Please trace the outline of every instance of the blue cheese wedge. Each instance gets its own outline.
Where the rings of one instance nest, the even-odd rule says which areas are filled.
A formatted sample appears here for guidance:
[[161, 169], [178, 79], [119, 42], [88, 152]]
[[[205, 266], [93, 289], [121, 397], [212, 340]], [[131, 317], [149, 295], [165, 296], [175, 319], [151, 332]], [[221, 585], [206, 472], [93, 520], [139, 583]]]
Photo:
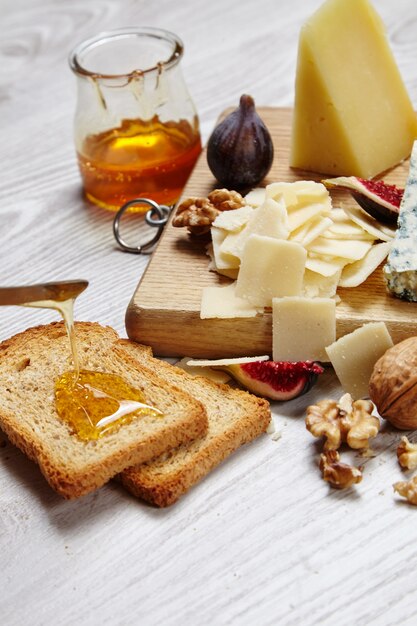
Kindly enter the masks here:
[[411, 156], [409, 173], [400, 209], [397, 231], [385, 266], [383, 270], [388, 289], [394, 296], [410, 301], [417, 302], [417, 140], [414, 144]]

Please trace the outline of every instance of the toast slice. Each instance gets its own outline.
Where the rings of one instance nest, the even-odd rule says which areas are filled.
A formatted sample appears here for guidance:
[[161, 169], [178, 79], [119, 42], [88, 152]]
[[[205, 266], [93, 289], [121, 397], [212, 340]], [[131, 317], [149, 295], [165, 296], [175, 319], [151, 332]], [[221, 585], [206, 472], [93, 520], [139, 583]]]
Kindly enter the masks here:
[[162, 411], [163, 416], [141, 416], [94, 441], [81, 441], [69, 425], [60, 419], [55, 410], [54, 381], [64, 372], [71, 369], [69, 342], [63, 323], [54, 323], [29, 329], [0, 344], [0, 425], [11, 441], [37, 463], [49, 484], [65, 498], [79, 497], [101, 486], [126, 467], [147, 461], [172, 448], [201, 436], [207, 429], [207, 418], [205, 410], [199, 401], [158, 376], [156, 370], [147, 368], [129, 355], [114, 330], [91, 323], [76, 323], [76, 337], [81, 368], [112, 373], [120, 376], [132, 386], [143, 391], [146, 401]]
[[200, 377], [193, 377], [179, 368], [153, 357], [151, 349], [127, 340], [122, 340], [124, 350], [135, 358], [138, 362], [164, 378], [168, 383], [173, 384], [192, 395], [204, 405], [208, 415], [209, 427], [206, 435], [187, 445], [183, 445], [148, 463], [129, 468], [123, 471], [118, 478], [127, 489], [134, 495], [160, 507], [164, 507], [173, 503], [191, 487], [240, 446], [252, 440], [267, 430], [271, 417], [269, 403], [265, 400], [243, 391]]

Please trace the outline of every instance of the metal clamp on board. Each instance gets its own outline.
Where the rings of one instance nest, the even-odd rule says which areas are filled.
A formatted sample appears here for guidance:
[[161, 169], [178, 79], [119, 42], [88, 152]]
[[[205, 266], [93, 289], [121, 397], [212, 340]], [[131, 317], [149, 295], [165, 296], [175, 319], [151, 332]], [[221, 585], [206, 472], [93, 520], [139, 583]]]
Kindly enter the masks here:
[[[136, 254], [150, 253], [152, 248], [158, 241], [168, 220], [172, 207], [164, 205], [160, 205], [154, 201], [146, 198], [136, 198], [124, 204], [118, 211], [115, 216], [113, 223], [113, 232], [116, 240], [119, 245], [124, 251]], [[126, 243], [121, 236], [120, 231], [120, 224], [124, 213], [131, 207], [144, 204], [149, 205], [151, 208], [145, 213], [145, 220], [148, 225], [157, 229], [156, 234], [149, 240], [144, 243], [137, 246], [131, 246]]]

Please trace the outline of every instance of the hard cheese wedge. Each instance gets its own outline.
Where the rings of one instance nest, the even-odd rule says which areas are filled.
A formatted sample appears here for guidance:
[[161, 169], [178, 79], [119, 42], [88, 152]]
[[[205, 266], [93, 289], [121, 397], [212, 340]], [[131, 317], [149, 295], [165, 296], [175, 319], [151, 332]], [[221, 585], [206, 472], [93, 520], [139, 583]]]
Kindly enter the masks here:
[[410, 162], [410, 170], [400, 209], [397, 232], [388, 258], [388, 262], [384, 268], [384, 274], [389, 291], [396, 296], [409, 301], [417, 301], [417, 141], [414, 145]]
[[367, 0], [327, 0], [305, 24], [300, 33], [290, 162], [293, 167], [326, 173], [371, 177], [391, 167], [409, 155], [417, 132], [417, 118], [388, 43], [383, 23]]

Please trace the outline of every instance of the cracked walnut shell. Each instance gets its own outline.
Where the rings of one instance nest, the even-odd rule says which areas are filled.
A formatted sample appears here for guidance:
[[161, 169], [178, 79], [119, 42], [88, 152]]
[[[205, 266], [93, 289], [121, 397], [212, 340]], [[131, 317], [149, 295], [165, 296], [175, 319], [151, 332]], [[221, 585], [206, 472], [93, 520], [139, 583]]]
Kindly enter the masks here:
[[306, 426], [313, 436], [318, 437], [325, 436], [324, 450], [337, 450], [344, 441], [351, 449], [366, 449], [369, 445], [369, 439], [375, 437], [379, 431], [380, 423], [378, 418], [372, 415], [373, 403], [367, 400], [360, 400], [352, 401], [350, 394], [344, 394], [338, 402], [331, 400], [323, 400], [314, 405], [310, 405], [307, 409]]
[[376, 362], [369, 384], [370, 397], [375, 404], [380, 415], [386, 419], [399, 429], [410, 430], [417, 428], [417, 337], [411, 337], [393, 346]]
[[353, 466], [340, 462], [340, 454], [335, 450], [330, 450], [322, 454], [321, 453], [319, 466], [324, 480], [330, 484], [333, 488], [342, 489], [348, 488], [362, 481], [362, 467], [357, 468]]
[[172, 224], [175, 227], [182, 227], [186, 226], [189, 232], [195, 235], [202, 235], [209, 232], [212, 224], [220, 212], [240, 208], [245, 205], [244, 199], [238, 192], [225, 189], [216, 189], [209, 193], [208, 198], [196, 197], [191, 197], [186, 199], [178, 205]]

